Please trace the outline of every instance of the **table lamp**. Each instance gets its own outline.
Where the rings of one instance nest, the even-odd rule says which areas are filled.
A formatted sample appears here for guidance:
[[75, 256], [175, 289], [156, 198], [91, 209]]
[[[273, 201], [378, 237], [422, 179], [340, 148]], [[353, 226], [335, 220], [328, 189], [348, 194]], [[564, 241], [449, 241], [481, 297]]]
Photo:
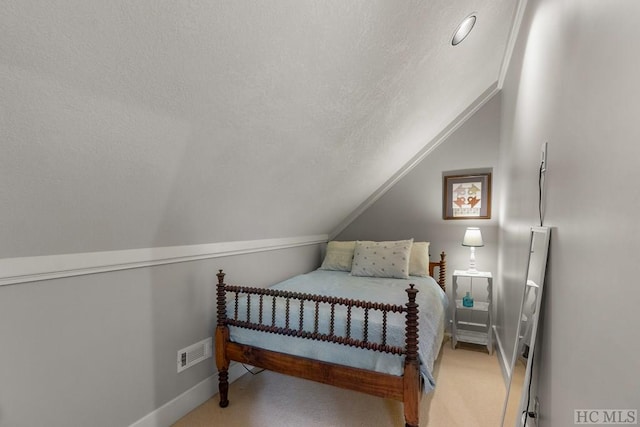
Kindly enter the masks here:
[[465, 232], [462, 244], [464, 246], [470, 247], [470, 256], [469, 267], [467, 273], [475, 274], [479, 272], [476, 268], [475, 255], [475, 248], [484, 246], [481, 233], [479, 227], [468, 227]]

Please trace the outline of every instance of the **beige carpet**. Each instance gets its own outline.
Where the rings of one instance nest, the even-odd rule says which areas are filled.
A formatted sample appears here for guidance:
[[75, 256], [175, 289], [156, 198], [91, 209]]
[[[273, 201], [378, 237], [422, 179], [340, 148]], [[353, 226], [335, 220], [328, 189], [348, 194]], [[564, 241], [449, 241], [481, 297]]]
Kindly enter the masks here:
[[[265, 371], [257, 375], [248, 374], [231, 384], [229, 394], [230, 406], [224, 409], [219, 407], [217, 395], [175, 423], [174, 427], [243, 426], [247, 427], [326, 426], [344, 427], [365, 426], [404, 426], [402, 403]], [[423, 397], [421, 411], [421, 426], [442, 427], [497, 427], [500, 422], [505, 389], [497, 357], [470, 347], [453, 350], [447, 341], [436, 365], [435, 375], [437, 383], [435, 391]]]

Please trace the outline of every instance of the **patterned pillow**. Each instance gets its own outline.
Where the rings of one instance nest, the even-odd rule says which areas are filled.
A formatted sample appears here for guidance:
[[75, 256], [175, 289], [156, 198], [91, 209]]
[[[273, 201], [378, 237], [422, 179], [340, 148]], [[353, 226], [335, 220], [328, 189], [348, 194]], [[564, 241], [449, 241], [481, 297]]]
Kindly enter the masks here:
[[409, 275], [414, 276], [418, 276], [425, 277], [429, 276], [429, 242], [413, 242], [410, 258], [409, 269]]
[[413, 239], [409, 240], [375, 242], [371, 241], [358, 241], [356, 242], [351, 275], [356, 276], [378, 277], [389, 278], [409, 278], [409, 263], [411, 250]]
[[356, 241], [330, 241], [327, 246], [326, 254], [320, 269], [327, 270], [347, 271], [351, 271], [352, 267], [352, 262]]

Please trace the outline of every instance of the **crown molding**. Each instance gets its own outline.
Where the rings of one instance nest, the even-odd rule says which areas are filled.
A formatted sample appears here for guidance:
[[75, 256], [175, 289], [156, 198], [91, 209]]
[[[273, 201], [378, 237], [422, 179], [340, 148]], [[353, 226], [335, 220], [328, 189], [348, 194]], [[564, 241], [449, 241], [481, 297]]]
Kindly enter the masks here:
[[528, 0], [519, 0], [514, 11], [512, 25], [505, 50], [498, 80], [498, 89], [502, 89], [504, 84], [515, 46], [520, 29], [522, 23]]

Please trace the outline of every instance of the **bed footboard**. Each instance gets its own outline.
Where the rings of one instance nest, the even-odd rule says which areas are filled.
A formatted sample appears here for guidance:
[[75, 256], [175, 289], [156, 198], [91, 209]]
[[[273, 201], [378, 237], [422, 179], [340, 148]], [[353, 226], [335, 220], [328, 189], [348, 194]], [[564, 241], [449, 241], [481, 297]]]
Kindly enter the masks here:
[[[221, 269], [218, 274], [217, 293], [216, 361], [219, 374], [220, 407], [228, 406], [228, 370], [231, 359], [285, 374], [317, 381], [378, 396], [399, 400], [404, 403], [405, 419], [408, 426], [418, 426], [420, 390], [420, 376], [418, 354], [418, 305], [416, 301], [417, 290], [412, 284], [407, 290], [408, 303], [404, 306], [270, 289], [225, 285], [224, 280], [225, 275]], [[353, 347], [405, 356], [403, 376], [396, 376], [270, 351], [229, 341], [229, 325], [269, 333], [340, 344]], [[393, 346], [387, 343], [387, 317], [389, 313], [405, 314], [405, 347]], [[380, 311], [382, 319], [381, 336], [373, 339], [369, 335], [369, 312]], [[362, 338], [351, 337], [352, 321], [352, 311], [355, 307], [363, 311]], [[329, 311], [329, 333], [321, 333], [318, 326], [321, 306]], [[337, 308], [346, 313], [344, 334], [337, 334], [334, 326]], [[285, 326], [276, 326], [276, 299], [282, 300], [285, 308]], [[312, 307], [313, 328], [305, 331], [304, 324], [305, 302]], [[246, 299], [246, 315], [243, 320], [239, 320], [238, 301], [241, 295]], [[234, 301], [233, 314], [227, 315], [227, 295], [233, 295], [230, 299]], [[290, 310], [298, 310], [299, 316], [295, 325], [290, 322]], [[251, 319], [252, 303], [257, 311], [257, 319]], [[272, 302], [271, 307], [265, 307], [265, 296]]]

